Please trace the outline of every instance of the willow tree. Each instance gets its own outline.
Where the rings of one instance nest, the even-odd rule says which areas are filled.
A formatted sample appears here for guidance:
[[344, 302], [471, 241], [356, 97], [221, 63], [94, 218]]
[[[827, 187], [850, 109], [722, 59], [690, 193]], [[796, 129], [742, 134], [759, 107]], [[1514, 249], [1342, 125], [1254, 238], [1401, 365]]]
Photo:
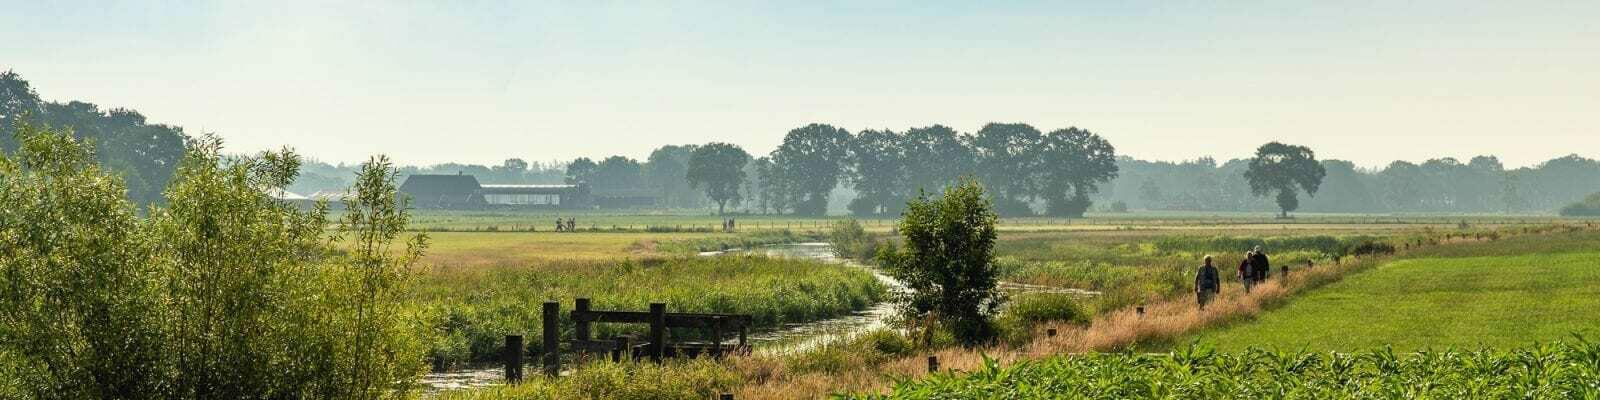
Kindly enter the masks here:
[[1297, 209], [1299, 205], [1298, 191], [1303, 190], [1309, 195], [1314, 196], [1326, 174], [1324, 167], [1316, 160], [1314, 151], [1304, 146], [1290, 145], [1277, 142], [1270, 142], [1258, 148], [1255, 156], [1250, 162], [1244, 174], [1255, 196], [1264, 197], [1276, 193], [1276, 201], [1281, 210], [1280, 218], [1288, 218], [1288, 213]]

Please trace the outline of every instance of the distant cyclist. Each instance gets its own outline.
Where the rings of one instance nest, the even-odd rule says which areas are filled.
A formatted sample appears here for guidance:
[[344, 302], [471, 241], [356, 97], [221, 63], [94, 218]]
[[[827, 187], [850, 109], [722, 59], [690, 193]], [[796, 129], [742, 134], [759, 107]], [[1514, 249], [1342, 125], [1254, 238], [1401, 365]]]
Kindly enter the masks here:
[[1213, 264], [1213, 257], [1209, 255], [1204, 257], [1204, 263], [1198, 270], [1195, 283], [1198, 307], [1202, 310], [1220, 291], [1220, 277], [1218, 269]]

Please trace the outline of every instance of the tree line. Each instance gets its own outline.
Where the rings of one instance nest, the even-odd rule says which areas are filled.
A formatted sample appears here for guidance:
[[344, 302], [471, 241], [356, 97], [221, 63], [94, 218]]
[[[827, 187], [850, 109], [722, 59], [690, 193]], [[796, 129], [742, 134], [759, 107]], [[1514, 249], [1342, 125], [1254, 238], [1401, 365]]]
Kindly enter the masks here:
[[[1325, 175], [1313, 187], [1302, 181], [1294, 192], [1314, 195], [1279, 198], [1287, 181], [1279, 180], [1263, 187], [1253, 186], [1245, 174], [1256, 157], [1221, 161], [1208, 157], [1176, 162], [1140, 160], [1118, 155], [1109, 141], [1085, 129], [1071, 127], [1045, 132], [1023, 123], [991, 123], [970, 134], [940, 124], [897, 131], [871, 129], [854, 132], [827, 124], [809, 124], [789, 131], [778, 148], [764, 155], [752, 155], [732, 144], [682, 144], [660, 146], [642, 160], [620, 155], [534, 163], [513, 157], [495, 166], [461, 163], [398, 167], [401, 179], [410, 174], [472, 174], [484, 183], [517, 184], [585, 183], [598, 193], [613, 191], [654, 192], [659, 207], [816, 215], [843, 210], [856, 215], [896, 215], [922, 190], [938, 190], [967, 175], [985, 185], [999, 215], [1079, 216], [1090, 210], [1258, 211], [1283, 210], [1341, 213], [1430, 212], [1449, 213], [1548, 213], [1600, 191], [1600, 162], [1573, 154], [1523, 168], [1506, 168], [1491, 154], [1464, 160], [1445, 157], [1418, 163], [1396, 161], [1382, 168], [1364, 168], [1340, 159], [1315, 160]], [[46, 102], [15, 72], [0, 73], [0, 152], [16, 151], [15, 126], [25, 120], [67, 131], [93, 144], [95, 160], [124, 180], [129, 200], [141, 205], [159, 204], [190, 138], [180, 127], [148, 123], [140, 112], [122, 108], [105, 109], [83, 101]], [[323, 191], [340, 192], [351, 185], [359, 166], [308, 161], [287, 190], [308, 195]], [[704, 154], [697, 175], [690, 177], [696, 153], [713, 145]]]

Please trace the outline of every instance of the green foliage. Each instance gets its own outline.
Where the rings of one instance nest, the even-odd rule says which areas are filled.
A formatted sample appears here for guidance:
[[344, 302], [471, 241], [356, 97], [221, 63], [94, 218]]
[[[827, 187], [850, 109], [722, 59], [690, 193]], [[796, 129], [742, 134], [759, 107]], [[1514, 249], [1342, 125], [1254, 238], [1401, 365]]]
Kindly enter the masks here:
[[1573, 217], [1591, 217], [1600, 216], [1600, 193], [1596, 193], [1585, 197], [1582, 201], [1565, 206], [1559, 212], [1560, 216]]
[[1085, 309], [1073, 295], [1054, 293], [1035, 293], [1017, 296], [1009, 301], [996, 322], [999, 329], [1007, 343], [1024, 344], [1031, 340], [1034, 329], [1042, 323], [1051, 322], [1061, 322], [1086, 325], [1093, 315], [1092, 311]]
[[359, 249], [347, 255], [329, 252], [323, 235], [327, 220], [322, 207], [306, 212], [266, 196], [293, 179], [299, 158], [287, 152], [223, 159], [219, 142], [210, 136], [192, 143], [167, 194], [167, 207], [151, 209], [149, 219], [137, 219], [118, 182], [93, 164], [90, 147], [63, 134], [39, 131], [26, 126], [19, 130], [20, 148], [15, 157], [0, 158], [0, 233], [7, 245], [0, 250], [0, 277], [9, 291], [0, 301], [0, 374], [0, 398], [404, 398], [424, 365], [411, 317], [398, 312], [398, 297], [408, 289], [402, 276], [415, 252], [388, 253], [388, 246], [405, 226], [405, 213], [394, 201], [393, 175], [382, 162], [370, 165], [355, 190], [347, 248]]
[[880, 245], [876, 238], [867, 233], [858, 220], [848, 219], [835, 222], [827, 238], [836, 256], [862, 262], [870, 262], [878, 253]]
[[1326, 174], [1325, 167], [1316, 161], [1315, 153], [1307, 147], [1271, 142], [1259, 147], [1244, 174], [1254, 195], [1263, 196], [1276, 192], [1277, 203], [1282, 211], [1282, 216], [1287, 217], [1288, 213], [1298, 208], [1299, 203], [1296, 193], [1298, 189], [1315, 196]]
[[718, 215], [724, 214], [726, 206], [730, 203], [737, 205], [741, 200], [740, 188], [745, 182], [745, 165], [751, 161], [750, 155], [736, 145], [717, 142], [698, 147], [693, 152], [689, 160], [686, 177], [692, 187], [703, 188], [707, 197], [718, 204]]
[[997, 218], [980, 185], [970, 179], [946, 190], [942, 198], [930, 199], [925, 196], [911, 202], [898, 227], [905, 243], [899, 252], [880, 252], [879, 261], [891, 275], [905, 284], [907, 290], [901, 294], [907, 320], [923, 320], [931, 317], [950, 328], [963, 343], [976, 344], [992, 338], [994, 333], [990, 317], [1004, 300], [997, 288], [998, 269], [993, 252], [996, 238], [995, 223]]
[[1153, 242], [1158, 250], [1166, 252], [1183, 252], [1191, 254], [1216, 253], [1242, 253], [1260, 245], [1271, 254], [1297, 252], [1308, 252], [1327, 257], [1361, 254], [1393, 253], [1393, 246], [1374, 236], [1363, 235], [1345, 236], [1315, 235], [1296, 235], [1292, 236], [1249, 237], [1239, 236], [1168, 236], [1157, 239]]
[[1166, 354], [1100, 353], [1055, 357], [1037, 361], [1023, 361], [1003, 367], [993, 360], [986, 360], [983, 368], [968, 374], [934, 374], [919, 380], [901, 381], [890, 395], [856, 394], [844, 398], [873, 399], [955, 399], [1158, 398], [1283, 398], [1306, 399], [1347, 398], [1592, 398], [1600, 392], [1595, 383], [1600, 376], [1600, 345], [1579, 338], [1568, 341], [1506, 350], [1432, 351], [1402, 355], [1386, 349], [1355, 354], [1341, 353], [1274, 352], [1253, 349], [1242, 353], [1220, 353], [1194, 349]]

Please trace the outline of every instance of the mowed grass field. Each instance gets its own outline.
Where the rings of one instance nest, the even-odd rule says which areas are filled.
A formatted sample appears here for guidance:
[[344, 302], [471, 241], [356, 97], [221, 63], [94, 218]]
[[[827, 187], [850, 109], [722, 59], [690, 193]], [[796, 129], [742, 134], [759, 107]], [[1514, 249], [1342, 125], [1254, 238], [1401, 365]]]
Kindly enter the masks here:
[[1238, 351], [1252, 346], [1291, 350], [1359, 351], [1391, 346], [1397, 351], [1485, 346], [1503, 348], [1567, 339], [1576, 332], [1591, 339], [1600, 338], [1600, 245], [1600, 236], [1590, 232], [1516, 238], [1489, 245], [1431, 249], [1347, 278], [1291, 300], [1284, 306], [1253, 319], [1199, 334], [1198, 341], [1225, 351]]

